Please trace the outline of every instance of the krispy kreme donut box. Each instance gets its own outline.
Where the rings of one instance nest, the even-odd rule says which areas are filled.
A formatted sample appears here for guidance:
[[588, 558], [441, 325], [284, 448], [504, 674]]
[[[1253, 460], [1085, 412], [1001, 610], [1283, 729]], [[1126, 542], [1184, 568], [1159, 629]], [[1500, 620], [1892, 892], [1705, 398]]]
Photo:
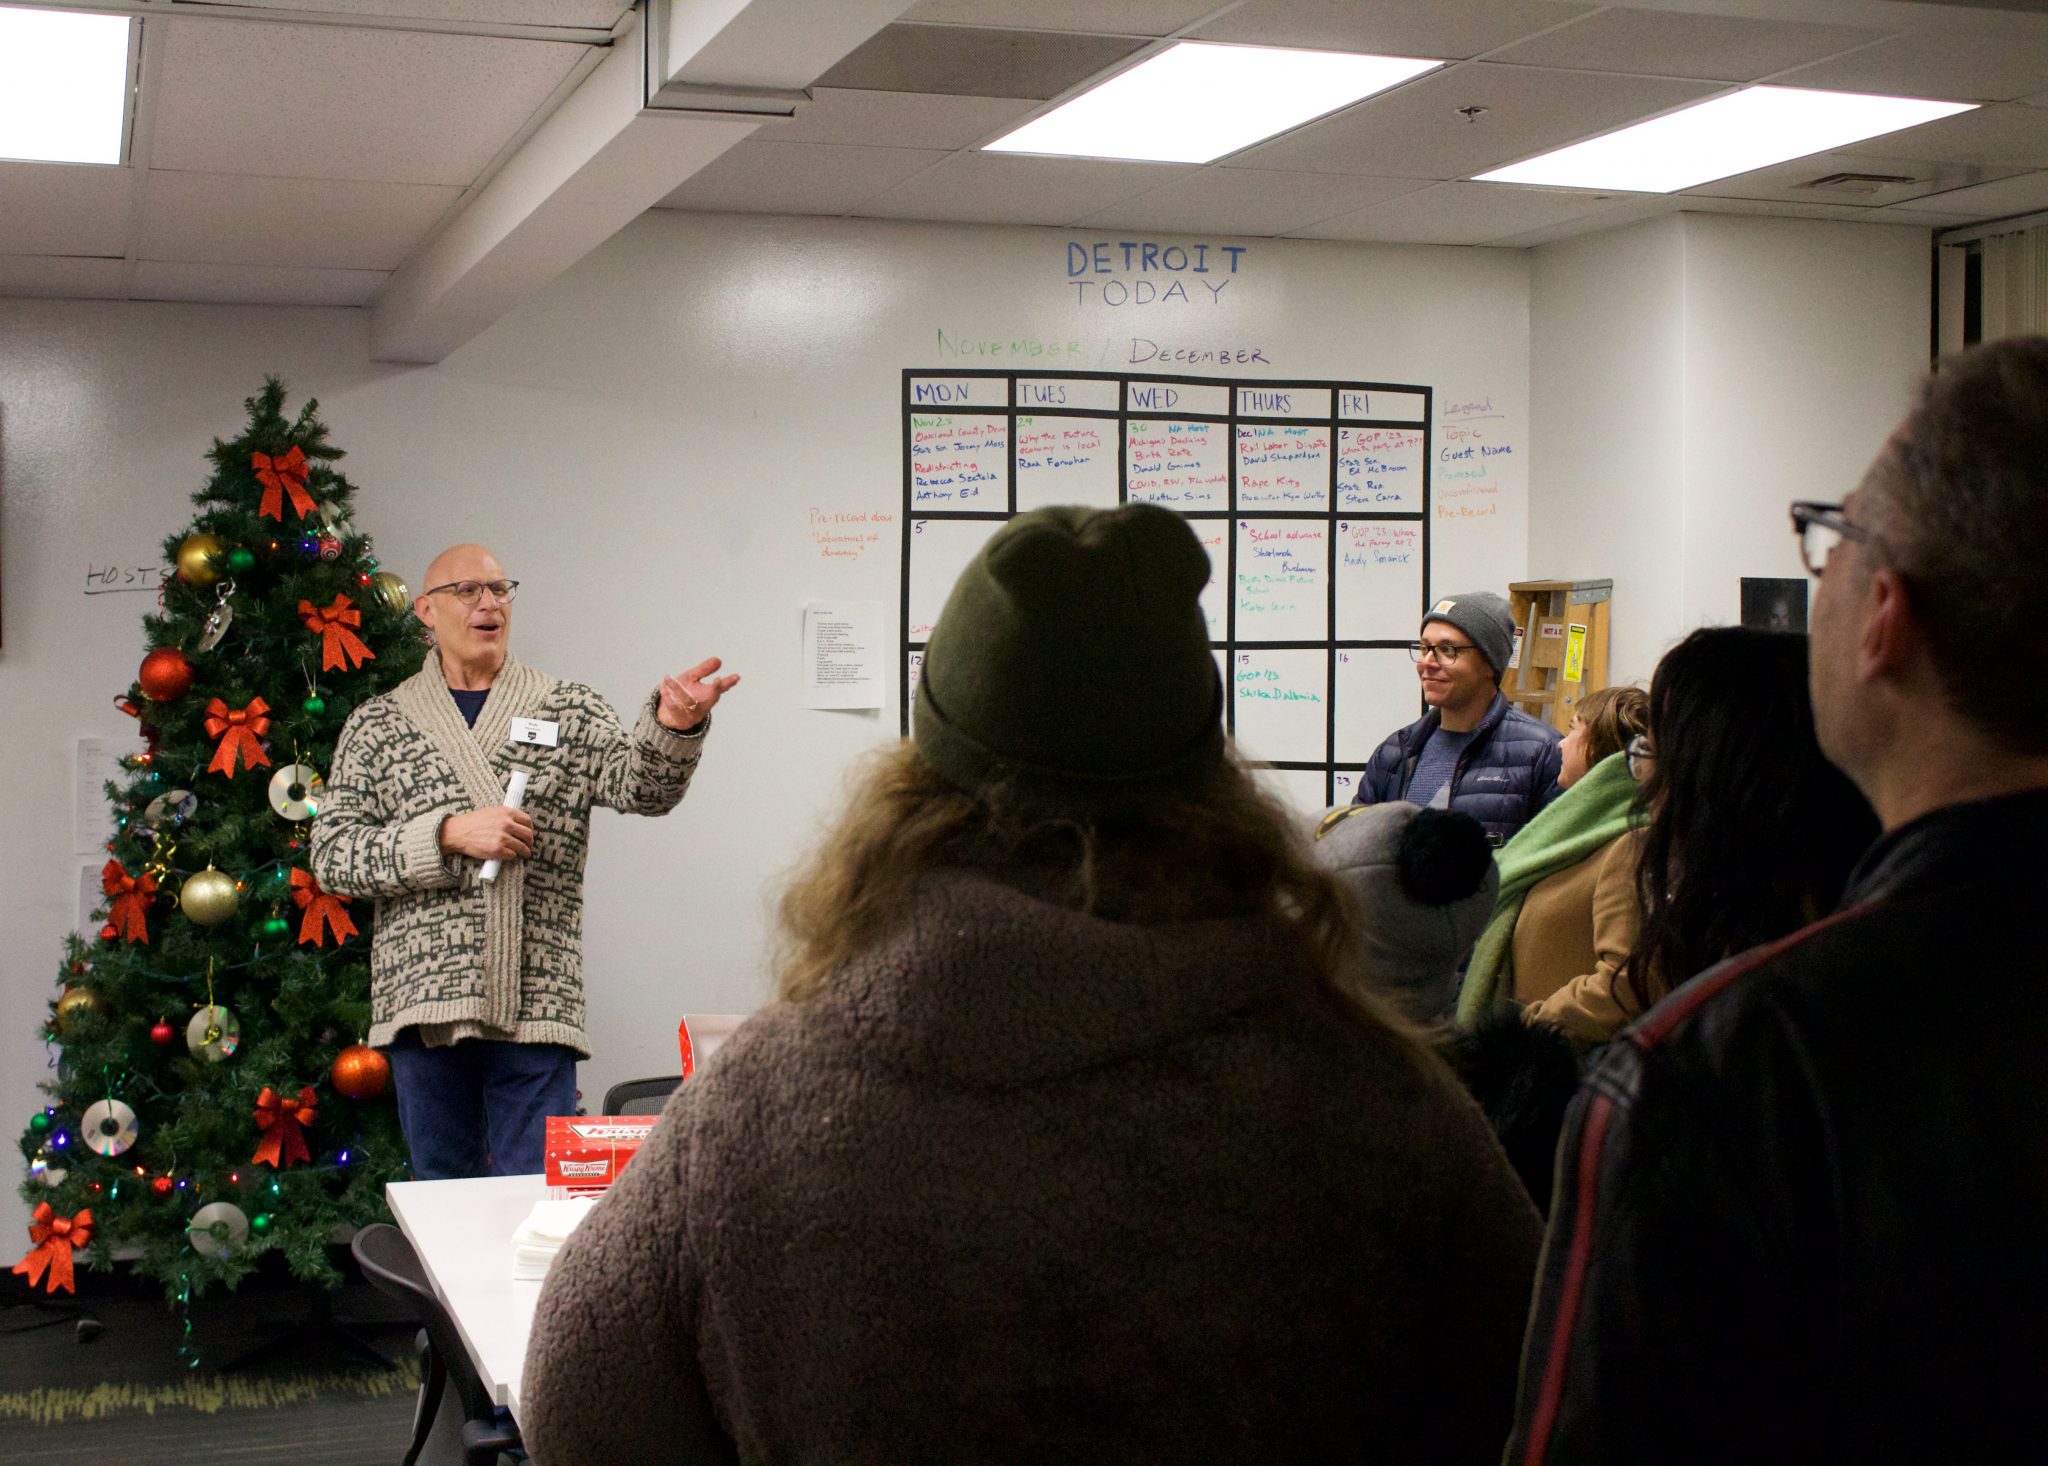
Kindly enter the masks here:
[[612, 1183], [652, 1131], [658, 1116], [549, 1116], [546, 1121], [545, 1180], [549, 1187], [569, 1195], [601, 1193]]

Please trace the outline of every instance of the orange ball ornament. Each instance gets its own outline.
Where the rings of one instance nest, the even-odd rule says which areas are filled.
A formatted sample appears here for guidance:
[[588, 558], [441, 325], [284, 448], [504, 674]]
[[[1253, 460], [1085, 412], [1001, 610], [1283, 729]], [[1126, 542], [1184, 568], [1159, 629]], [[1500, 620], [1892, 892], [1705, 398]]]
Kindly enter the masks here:
[[390, 1068], [388, 1060], [374, 1048], [358, 1044], [342, 1050], [337, 1056], [331, 1068], [331, 1081], [336, 1091], [347, 1098], [358, 1101], [374, 1099], [383, 1093], [389, 1082]]
[[138, 680], [145, 695], [153, 701], [166, 702], [182, 696], [192, 685], [194, 670], [182, 651], [169, 647], [159, 647], [148, 653], [141, 663]]

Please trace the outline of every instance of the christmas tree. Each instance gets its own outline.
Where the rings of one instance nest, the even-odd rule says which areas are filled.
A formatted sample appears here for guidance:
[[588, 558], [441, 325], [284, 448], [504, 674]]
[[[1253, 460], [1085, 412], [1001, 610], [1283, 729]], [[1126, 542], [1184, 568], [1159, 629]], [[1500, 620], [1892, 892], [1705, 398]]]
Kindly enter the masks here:
[[70, 937], [46, 1031], [60, 1052], [46, 1102], [23, 1134], [31, 1248], [14, 1270], [52, 1291], [70, 1285], [78, 1250], [96, 1265], [127, 1252], [179, 1302], [239, 1281], [264, 1253], [280, 1249], [299, 1278], [338, 1283], [327, 1249], [338, 1226], [358, 1227], [385, 1216], [383, 1186], [409, 1173], [384, 1058], [361, 1044], [369, 1025], [370, 911], [322, 891], [309, 873], [310, 830], [337, 735], [353, 707], [418, 670], [425, 651], [404, 582], [378, 565], [350, 518], [354, 493], [312, 401], [287, 419], [284, 384], [272, 378], [247, 404], [247, 429], [209, 452], [214, 467], [189, 525], [169, 536], [160, 611], [143, 619], [148, 652], [121, 708], [137, 717], [148, 751], [126, 761], [130, 774], [106, 787], [116, 827], [100, 882], [107, 896], [97, 942]]

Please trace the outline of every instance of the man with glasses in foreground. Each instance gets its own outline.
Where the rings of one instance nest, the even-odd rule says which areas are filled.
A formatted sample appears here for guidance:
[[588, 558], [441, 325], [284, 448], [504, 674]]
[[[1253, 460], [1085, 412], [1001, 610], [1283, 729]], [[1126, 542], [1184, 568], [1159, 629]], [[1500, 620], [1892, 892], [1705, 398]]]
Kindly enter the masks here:
[[1507, 602], [1495, 593], [1473, 592], [1439, 599], [1422, 621], [1420, 639], [1409, 647], [1428, 710], [1422, 718], [1390, 735], [1376, 750], [1361, 780], [1355, 804], [1401, 801], [1467, 813], [1480, 822], [1494, 845], [1502, 844], [1557, 795], [1561, 756], [1557, 731], [1509, 705], [1498, 686], [1513, 651], [1515, 627]]
[[1791, 516], [1816, 587], [1809, 673], [1819, 745], [1869, 799], [1884, 827], [1833, 915], [1693, 978], [1610, 1045], [1568, 1120], [1510, 1461], [2038, 1462], [2048, 1441], [2048, 1130], [2042, 1123], [2043, 1054], [2048, 1054], [2048, 973], [2039, 926], [2048, 896], [2048, 338], [2004, 340], [1943, 363], [1844, 505], [1795, 504]]
[[[714, 657], [660, 683], [628, 734], [608, 704], [586, 685], [558, 681], [509, 658], [507, 646], [516, 582], [482, 545], [459, 545], [435, 558], [413, 607], [438, 649], [416, 676], [356, 708], [343, 728], [313, 836], [312, 869], [323, 890], [376, 900], [370, 1041], [391, 1058], [400, 1117], [418, 1180], [541, 1171], [546, 1116], [575, 1112], [575, 1061], [589, 1054], [580, 962], [583, 875], [592, 805], [657, 816], [681, 801], [697, 765], [713, 705], [738, 682]], [[523, 800], [508, 797], [514, 774], [524, 775]]]

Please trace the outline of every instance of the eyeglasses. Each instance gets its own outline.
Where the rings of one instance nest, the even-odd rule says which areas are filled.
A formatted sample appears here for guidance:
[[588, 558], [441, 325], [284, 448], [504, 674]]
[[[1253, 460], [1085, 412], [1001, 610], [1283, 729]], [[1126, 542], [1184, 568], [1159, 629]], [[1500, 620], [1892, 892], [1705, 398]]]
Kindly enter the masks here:
[[1443, 665], [1453, 665], [1463, 653], [1476, 650], [1475, 645], [1443, 641], [1434, 643], [1418, 641], [1409, 645], [1406, 649], [1413, 662], [1420, 663], [1427, 656], [1433, 656]]
[[1790, 504], [1790, 515], [1795, 532], [1799, 538], [1802, 560], [1808, 572], [1818, 579], [1823, 575], [1826, 563], [1832, 551], [1846, 539], [1868, 541], [1872, 538], [1870, 529], [1846, 520], [1842, 505], [1802, 501]]
[[1625, 749], [1629, 772], [1632, 777], [1640, 781], [1643, 771], [1642, 766], [1655, 761], [1654, 749], [1647, 735], [1639, 734], [1630, 739]]
[[467, 580], [442, 585], [423, 592], [428, 595], [444, 592], [452, 593], [463, 605], [473, 607], [478, 604], [484, 592], [488, 591], [496, 602], [502, 604], [510, 603], [514, 598], [521, 582], [514, 580], [501, 580], [490, 582]]

